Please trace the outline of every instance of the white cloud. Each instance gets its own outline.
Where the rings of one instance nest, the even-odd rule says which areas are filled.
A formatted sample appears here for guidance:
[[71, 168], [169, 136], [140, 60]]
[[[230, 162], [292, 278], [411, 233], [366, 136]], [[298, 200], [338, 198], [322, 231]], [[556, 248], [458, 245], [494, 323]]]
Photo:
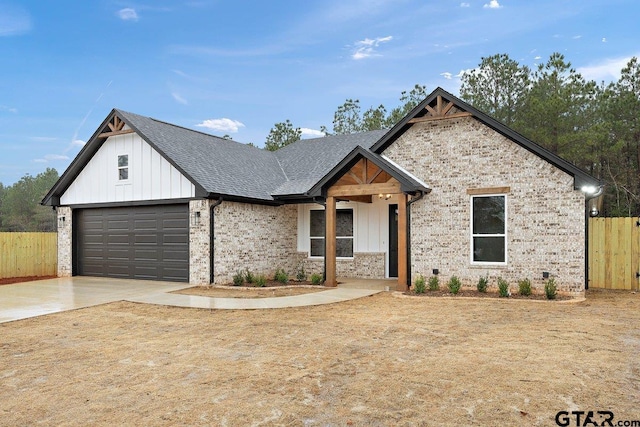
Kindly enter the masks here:
[[504, 6], [500, 5], [498, 0], [490, 0], [490, 2], [486, 4], [483, 5], [484, 8], [494, 9], [498, 9], [503, 7]]
[[65, 155], [51, 154], [47, 154], [42, 158], [38, 158], [33, 160], [34, 162], [39, 163], [47, 163], [51, 161], [62, 160], [67, 160], [70, 158], [69, 157]]
[[71, 141], [71, 146], [74, 146], [83, 147], [86, 143], [87, 142], [80, 139], [75, 139]]
[[577, 36], [573, 36], [572, 39], [577, 40], [577, 39], [581, 39], [582, 37], [582, 35], [575, 35]]
[[376, 48], [380, 46], [381, 43], [385, 43], [390, 41], [394, 38], [391, 36], [387, 36], [385, 37], [378, 37], [374, 39], [365, 38], [364, 40], [356, 41], [354, 45], [355, 49], [354, 53], [352, 54], [352, 58], [356, 60], [364, 59], [373, 56], [382, 56], [376, 52]]
[[313, 137], [324, 137], [325, 133], [321, 131], [313, 129], [307, 128], [300, 128], [303, 138], [304, 136]]
[[176, 92], [172, 92], [171, 94], [174, 99], [179, 103], [184, 105], [188, 105], [188, 101], [181, 96], [181, 95]]
[[603, 37], [602, 40], [603, 43], [606, 43], [607, 41], [607, 39]]
[[466, 2], [462, 2], [461, 4], [460, 2], [460, 7], [465, 8], [466, 8], [470, 7], [470, 3]]
[[121, 20], [128, 21], [138, 21], [138, 16], [134, 8], [123, 8], [118, 11], [118, 15]]
[[579, 67], [575, 70], [580, 73], [586, 80], [593, 80], [597, 82], [603, 81], [610, 81], [619, 80], [621, 73], [621, 71], [628, 63], [631, 60], [632, 56], [612, 59], [604, 59], [602, 62], [583, 67]]
[[30, 137], [30, 138], [32, 141], [41, 142], [53, 142], [59, 139], [55, 137], [48, 137], [38, 136]]
[[450, 80], [451, 80], [453, 76], [452, 73], [448, 72], [444, 72], [439, 74], [445, 78], [445, 79]]
[[205, 120], [201, 123], [196, 125], [198, 127], [202, 127], [218, 131], [230, 132], [234, 133], [238, 132], [240, 127], [246, 127], [243, 123], [239, 121], [226, 118], [222, 118], [218, 119], [209, 119]]
[[539, 56], [535, 56], [534, 59], [535, 60], [540, 60], [542, 57], [538, 55]]
[[2, 4], [2, 8], [0, 11], [0, 37], [5, 36], [12, 36], [24, 34], [30, 31], [32, 27], [30, 16], [26, 10], [6, 4]]
[[6, 111], [12, 113], [16, 113], [19, 111], [15, 108], [2, 105], [0, 105], [0, 111]]
[[34, 159], [33, 162], [40, 163], [46, 163], [49, 162], [45, 159]]

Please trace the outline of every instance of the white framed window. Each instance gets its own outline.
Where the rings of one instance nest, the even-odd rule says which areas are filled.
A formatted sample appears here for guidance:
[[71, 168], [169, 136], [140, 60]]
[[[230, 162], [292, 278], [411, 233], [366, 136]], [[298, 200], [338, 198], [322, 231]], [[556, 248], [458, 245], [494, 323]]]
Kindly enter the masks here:
[[507, 264], [507, 198], [505, 194], [492, 194], [490, 195], [471, 195], [471, 264]]
[[118, 181], [125, 181], [129, 179], [129, 154], [122, 154], [117, 156], [118, 174]]
[[[336, 256], [339, 258], [353, 258], [354, 238], [354, 224], [353, 209], [336, 209]], [[310, 245], [310, 249], [309, 253], [310, 257], [324, 257], [325, 253], [325, 210], [310, 210], [310, 231], [309, 235]]]

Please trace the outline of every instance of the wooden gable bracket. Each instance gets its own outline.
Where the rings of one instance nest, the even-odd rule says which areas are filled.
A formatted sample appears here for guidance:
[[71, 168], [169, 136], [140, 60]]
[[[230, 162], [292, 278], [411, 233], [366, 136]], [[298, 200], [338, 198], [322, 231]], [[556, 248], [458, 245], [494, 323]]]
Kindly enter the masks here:
[[110, 131], [100, 133], [98, 136], [100, 138], [107, 138], [113, 136], [127, 134], [136, 132], [132, 129], [123, 129], [126, 123], [120, 119], [116, 114], [108, 124]]
[[468, 112], [452, 112], [454, 106], [456, 105], [451, 101], [447, 101], [443, 99], [441, 95], [438, 95], [436, 99], [436, 105], [433, 107], [429, 105], [424, 106], [428, 113], [425, 116], [412, 118], [407, 122], [411, 124], [431, 121], [472, 116], [472, 114]]

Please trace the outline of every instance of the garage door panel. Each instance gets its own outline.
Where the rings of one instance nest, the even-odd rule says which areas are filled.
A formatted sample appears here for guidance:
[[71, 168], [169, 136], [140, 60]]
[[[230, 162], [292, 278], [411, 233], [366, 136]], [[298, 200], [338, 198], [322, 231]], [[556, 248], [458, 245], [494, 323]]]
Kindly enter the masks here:
[[188, 282], [189, 249], [188, 206], [184, 205], [168, 205], [88, 209], [78, 211], [76, 222], [77, 260], [77, 273], [81, 275]]

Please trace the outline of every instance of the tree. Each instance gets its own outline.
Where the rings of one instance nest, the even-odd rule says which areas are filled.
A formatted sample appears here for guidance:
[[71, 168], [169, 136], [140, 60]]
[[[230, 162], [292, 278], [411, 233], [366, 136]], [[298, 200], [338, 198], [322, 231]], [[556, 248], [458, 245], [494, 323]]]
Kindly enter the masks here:
[[267, 136], [265, 143], [265, 149], [269, 151], [275, 151], [280, 148], [284, 147], [300, 139], [302, 132], [300, 128], [294, 128], [291, 122], [288, 119], [284, 122], [276, 123]]
[[48, 168], [43, 172], [34, 177], [27, 174], [11, 186], [4, 188], [0, 212], [2, 219], [2, 230], [7, 231], [56, 231], [56, 214], [51, 208], [39, 205], [42, 199], [59, 178], [56, 169]]
[[427, 97], [426, 89], [426, 85], [415, 84], [413, 88], [408, 92], [402, 90], [400, 99], [401, 105], [391, 110], [386, 120], [386, 127], [391, 128], [410, 112], [414, 108]]
[[333, 127], [333, 132], [336, 134], [350, 134], [362, 131], [362, 127], [361, 110], [359, 100], [347, 99], [343, 105], [339, 106], [334, 114]]
[[526, 95], [530, 84], [530, 69], [526, 66], [522, 66], [506, 54], [497, 54], [492, 56], [481, 58], [481, 62], [477, 68], [463, 74], [461, 78], [461, 85], [460, 92], [461, 98], [468, 102], [475, 107], [508, 126], [512, 126], [521, 107], [522, 102]]

